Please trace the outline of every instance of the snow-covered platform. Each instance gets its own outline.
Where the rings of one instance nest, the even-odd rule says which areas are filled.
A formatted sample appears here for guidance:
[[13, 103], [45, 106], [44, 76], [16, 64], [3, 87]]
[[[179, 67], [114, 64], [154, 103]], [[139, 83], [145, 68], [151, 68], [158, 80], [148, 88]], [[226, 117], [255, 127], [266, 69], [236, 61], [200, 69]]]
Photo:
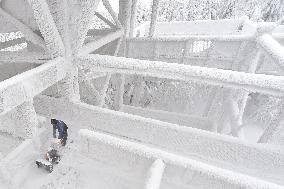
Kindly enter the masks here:
[[[70, 1], [38, 0], [0, 0], [0, 26], [1, 37], [0, 46], [0, 68], [6, 72], [0, 74], [0, 188], [10, 189], [19, 188], [57, 189], [66, 188], [70, 189], [93, 188], [121, 189], [142, 188], [147, 189], [194, 188], [277, 189], [284, 188], [284, 126], [284, 67], [283, 26], [278, 22], [261, 23], [253, 22], [247, 17], [235, 19], [163, 23], [157, 21], [158, 0], [153, 1], [151, 21], [135, 29], [135, 3], [131, 7], [128, 0], [120, 0], [120, 15], [116, 14], [108, 0], [101, 1], [111, 17], [111, 21], [96, 11], [100, 0], [74, 0]], [[42, 157], [48, 147], [52, 128], [49, 122], [51, 118], [63, 120], [69, 126], [69, 137], [67, 145], [62, 151], [62, 159], [50, 175], [36, 167], [35, 160]], [[110, 27], [106, 29], [95, 29], [90, 27], [94, 14]]]

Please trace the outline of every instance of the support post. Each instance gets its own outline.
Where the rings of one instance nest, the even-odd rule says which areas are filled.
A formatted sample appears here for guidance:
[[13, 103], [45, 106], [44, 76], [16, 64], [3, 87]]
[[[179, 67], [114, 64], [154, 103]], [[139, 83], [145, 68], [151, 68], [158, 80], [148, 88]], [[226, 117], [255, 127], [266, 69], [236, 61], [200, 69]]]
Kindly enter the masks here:
[[90, 101], [91, 99], [91, 104], [95, 105], [99, 105], [100, 103], [100, 98], [98, 97], [102, 96], [100, 94], [94, 86], [90, 79], [86, 77], [84, 73], [82, 72], [84, 71], [80, 71], [81, 82], [83, 82], [86, 86], [89, 93], [88, 95], [91, 95]]
[[125, 83], [125, 75], [123, 74], [113, 74], [112, 77], [112, 82], [114, 86], [115, 92], [114, 102], [113, 106], [114, 110], [115, 110], [119, 111], [122, 107], [123, 103], [124, 87]]
[[117, 15], [112, 8], [112, 7], [109, 2], [108, 0], [102, 0], [103, 4], [108, 11], [112, 17], [116, 24], [117, 28], [122, 28], [121, 22], [119, 20], [117, 16]]
[[152, 10], [151, 19], [149, 33], [149, 37], [153, 37], [155, 31], [157, 19], [158, 10], [159, 0], [153, 0], [152, 6]]
[[159, 189], [160, 187], [161, 182], [165, 167], [165, 163], [160, 159], [156, 159], [149, 169], [147, 174], [145, 183], [143, 189]]
[[112, 28], [116, 28], [116, 27], [113, 23], [98, 12], [95, 12], [95, 15], [104, 22]]
[[105, 99], [107, 92], [107, 91], [111, 77], [111, 75], [112, 74], [108, 73], [107, 74], [104, 86], [102, 90], [101, 98], [99, 104], [100, 107], [103, 107], [105, 104]]
[[[102, 90], [101, 100], [100, 101], [99, 106], [102, 107], [105, 105], [105, 98], [107, 94], [107, 90], [111, 79], [112, 74], [111, 73], [107, 73], [107, 74], [104, 86]], [[117, 56], [120, 48], [120, 46], [123, 40], [123, 36], [121, 36], [118, 40], [116, 48], [114, 54], [114, 56]]]
[[132, 0], [131, 14], [130, 23], [130, 28], [129, 37], [133, 37], [135, 25], [136, 18], [137, 4], [138, 0]]
[[282, 142], [282, 146], [284, 142], [279, 140], [281, 136], [284, 137], [283, 135], [284, 127], [284, 97], [282, 97], [279, 103], [279, 106], [277, 112], [274, 114], [272, 119], [267, 127], [260, 138], [258, 142], [261, 143], [274, 143], [279, 144], [277, 143]]
[[30, 138], [31, 138], [36, 134], [38, 126], [38, 121], [36, 113], [34, 108], [32, 99], [29, 101], [27, 101], [20, 105], [15, 108], [9, 115], [10, 118], [15, 121], [17, 129], [16, 130], [17, 133], [15, 133], [17, 136], [25, 138], [25, 139]]
[[[132, 1], [130, 0], [119, 0], [119, 12], [118, 19], [124, 28], [124, 36], [121, 44], [122, 48], [120, 48], [123, 56], [125, 56], [126, 50], [126, 37], [129, 36], [130, 18], [131, 9], [131, 5]], [[121, 107], [122, 109], [123, 101], [124, 88], [125, 80], [125, 75], [123, 74], [113, 74], [111, 80], [113, 84], [115, 89], [114, 108], [116, 110], [120, 110]]]
[[[244, 91], [242, 95], [243, 96], [241, 100], [241, 102], [239, 106], [239, 110], [238, 121], [240, 124], [237, 129], [238, 134], [240, 129], [241, 130], [243, 127], [243, 117], [245, 109], [248, 99], [250, 92], [246, 91]], [[259, 49], [249, 68], [248, 73], [255, 73], [258, 66], [263, 59], [264, 57], [263, 53], [261, 49]]]
[[132, 105], [137, 106], [139, 106], [139, 102], [143, 93], [144, 86], [143, 83], [144, 83], [143, 81], [143, 77], [141, 76], [136, 75], [134, 80], [135, 82], [134, 86], [133, 95]]
[[132, 5], [131, 0], [120, 0], [119, 3], [119, 13], [118, 18], [122, 26], [124, 27], [125, 31], [125, 36], [128, 37], [129, 35], [130, 21], [131, 7]]

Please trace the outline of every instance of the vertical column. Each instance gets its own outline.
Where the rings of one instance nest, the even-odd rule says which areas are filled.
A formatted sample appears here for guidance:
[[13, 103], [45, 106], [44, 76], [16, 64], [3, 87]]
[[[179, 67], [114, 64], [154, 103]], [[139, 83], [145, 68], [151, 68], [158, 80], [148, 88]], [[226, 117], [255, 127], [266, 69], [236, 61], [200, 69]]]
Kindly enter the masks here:
[[138, 0], [132, 0], [131, 16], [130, 21], [130, 32], [129, 36], [132, 37], [133, 37], [133, 34], [135, 26], [136, 16], [137, 4]]
[[126, 37], [129, 36], [130, 22], [131, 9], [132, 5], [132, 0], [120, 0], [119, 3], [119, 13], [118, 18], [123, 27], [124, 27], [125, 31], [125, 35]]
[[129, 37], [130, 25], [130, 23], [132, 0], [120, 0], [119, 3], [119, 13], [118, 18], [120, 22], [124, 28], [124, 36], [120, 49], [120, 55], [125, 57], [126, 49], [126, 37]]
[[[66, 66], [69, 68], [66, 68], [68, 74], [64, 79], [60, 81], [54, 86], [52, 86], [56, 88], [56, 94], [53, 94], [54, 97], [59, 98], [65, 97], [74, 100], [79, 100], [80, 98], [79, 90], [78, 73], [78, 69], [70, 59], [70, 63], [66, 63]], [[68, 61], [67, 59], [66, 61]]]
[[120, 22], [117, 17], [117, 15], [112, 8], [112, 7], [109, 2], [108, 0], [102, 0], [103, 4], [108, 11], [109, 13], [112, 17], [116, 24], [117, 29], [118, 28], [121, 28], [122, 27]]
[[108, 72], [107, 74], [104, 86], [102, 90], [102, 93], [101, 98], [99, 104], [100, 107], [103, 107], [105, 104], [105, 99], [106, 95], [110, 80], [111, 76], [110, 72], [109, 74]]
[[279, 144], [283, 145], [284, 143], [284, 97], [282, 97], [279, 103], [278, 111], [275, 113], [274, 114], [272, 119], [269, 124], [260, 138], [258, 142], [261, 143], [270, 143]]
[[143, 189], [159, 189], [160, 187], [161, 182], [165, 167], [165, 163], [162, 160], [158, 159], [154, 161], [154, 162], [149, 169], [147, 174], [145, 183]]
[[[101, 93], [101, 97], [100, 99], [99, 106], [102, 107], [105, 105], [105, 100], [107, 93], [107, 91], [109, 84], [110, 83], [112, 74], [111, 73], [107, 73], [107, 74], [104, 86]], [[116, 48], [114, 54], [114, 56], [117, 56], [122, 42], [123, 42], [124, 38], [123, 40], [124, 37], [120, 37], [118, 40]], [[124, 92], [124, 86], [121, 86], [122, 89], [123, 87], [123, 91], [122, 96]], [[122, 107], [118, 107], [119, 110]], [[121, 106], [123, 104], [123, 100], [122, 102]]]
[[144, 83], [143, 78], [142, 76], [135, 76], [134, 83], [134, 88], [133, 93], [132, 104], [135, 106], [139, 106], [139, 102], [143, 93], [144, 86], [143, 83]]
[[[240, 133], [243, 127], [243, 117], [246, 105], [248, 100], [249, 94], [249, 92], [247, 91], [243, 91], [241, 95], [242, 95], [242, 98], [239, 106], [239, 110], [238, 121], [237, 121], [240, 125], [237, 126], [239, 127], [235, 129], [239, 130], [236, 132]], [[263, 60], [264, 56], [261, 49], [258, 49], [257, 53], [254, 59], [253, 59], [251, 64], [248, 70], [248, 73], [255, 73], [258, 65], [259, 65], [262, 60]]]
[[114, 93], [114, 97], [113, 108], [118, 111], [122, 108], [123, 102], [124, 89], [125, 79], [124, 75], [118, 74], [113, 74], [111, 80], [112, 80], [112, 84], [115, 92]]
[[36, 134], [38, 126], [38, 121], [36, 113], [34, 108], [32, 99], [29, 101], [25, 102], [17, 107], [9, 113], [8, 114], [9, 117], [14, 121], [16, 129], [15, 130], [15, 135], [20, 137], [27, 138], [32, 138]]
[[100, 101], [100, 96], [101, 96], [99, 92], [94, 86], [92, 82], [91, 78], [88, 78], [83, 71], [80, 70], [79, 72], [80, 76], [81, 92], [81, 100], [85, 100], [83, 101], [86, 102], [86, 103], [94, 105], [98, 105]]
[[184, 46], [181, 59], [181, 64], [184, 64], [186, 56], [188, 55], [189, 45], [189, 40], [185, 40], [187, 41], [184, 41]]
[[152, 58], [153, 60], [157, 60], [159, 58], [157, 52], [157, 43], [159, 42], [155, 41], [151, 41], [152, 44], [153, 42], [153, 48], [152, 55], [153, 53]]
[[149, 37], [153, 37], [155, 30], [157, 19], [158, 10], [159, 0], [153, 0], [152, 6], [152, 10], [151, 19], [149, 33]]
[[[118, 18], [120, 22], [124, 28], [125, 32], [124, 39], [122, 40], [121, 47], [121, 55], [124, 56], [125, 56], [126, 48], [126, 37], [129, 36], [130, 20], [131, 8], [132, 4], [132, 0], [120, 0], [119, 3], [119, 13]], [[123, 104], [124, 85], [125, 83], [125, 75], [119, 74], [113, 74], [111, 80], [115, 91], [114, 98], [114, 105], [113, 103], [114, 110], [120, 110]]]

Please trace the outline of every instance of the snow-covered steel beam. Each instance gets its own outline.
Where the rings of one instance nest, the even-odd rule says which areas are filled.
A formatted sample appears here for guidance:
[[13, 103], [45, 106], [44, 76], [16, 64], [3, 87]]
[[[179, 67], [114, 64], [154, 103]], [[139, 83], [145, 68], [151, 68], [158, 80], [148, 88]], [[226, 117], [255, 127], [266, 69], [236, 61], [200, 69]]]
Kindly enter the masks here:
[[273, 33], [272, 36], [273, 38], [278, 39], [284, 39], [284, 33]]
[[0, 113], [6, 111], [10, 110], [23, 103], [30, 100], [32, 98], [57, 82], [61, 80], [66, 76], [65, 71], [65, 63], [63, 58], [58, 58], [47, 62], [47, 63], [33, 69], [25, 72], [3, 81], [0, 84]]
[[51, 56], [54, 57], [63, 56], [65, 52], [65, 48], [62, 40], [58, 30], [52, 16], [47, 3], [46, 0], [28, 0], [28, 1], [31, 6], [33, 10], [34, 16], [43, 37], [44, 37], [47, 49]]
[[[80, 152], [84, 155], [95, 160], [102, 161], [110, 166], [133, 172], [133, 174], [140, 172], [144, 173], [143, 168], [145, 168], [150, 160], [155, 159], [161, 159], [165, 165], [167, 170], [164, 170], [162, 184], [165, 185], [169, 185], [173, 188], [179, 188], [185, 186], [181, 188], [205, 188], [218, 189], [223, 188], [246, 189], [282, 189], [282, 186], [265, 180], [261, 180], [251, 176], [239, 173], [235, 171], [231, 171], [199, 161], [190, 158], [186, 158], [182, 156], [136, 142], [131, 141], [105, 134], [84, 129], [79, 131], [80, 141]], [[158, 189], [157, 183], [152, 183], [154, 187], [144, 187], [144, 189]], [[158, 167], [162, 170], [164, 166], [157, 163]]]
[[161, 184], [162, 178], [164, 171], [166, 165], [165, 164], [161, 159], [156, 159], [158, 160], [155, 160], [149, 169], [147, 174], [146, 176], [146, 180], [144, 184], [144, 189], [159, 189]]
[[123, 105], [121, 111], [130, 114], [141, 116], [143, 117], [155, 119], [166, 122], [185, 126], [196, 128], [209, 131], [214, 131], [214, 126], [213, 121], [209, 119], [204, 117], [194, 116], [191, 115], [178, 113], [152, 109], [139, 107], [131, 106], [127, 105]]
[[280, 147], [249, 143], [234, 137], [227, 136], [188, 127], [181, 126], [156, 120], [128, 114], [121, 112], [114, 111], [78, 102], [72, 102], [61, 99], [57, 99], [46, 96], [38, 96], [34, 97], [34, 105], [37, 113], [46, 117], [59, 117], [67, 123], [73, 125], [73, 131], [83, 128], [87, 128], [93, 130], [97, 130], [132, 139], [174, 152], [178, 153], [186, 157], [198, 157], [209, 163], [215, 165], [218, 161], [220, 166], [223, 166], [230, 170], [232, 170], [246, 174], [252, 174], [256, 177], [273, 181], [284, 185], [284, 156], [283, 151]]
[[88, 30], [87, 35], [90, 36], [95, 36], [95, 37], [108, 34], [116, 31], [116, 29], [110, 28], [105, 28], [103, 29], [92, 29]]
[[167, 37], [169, 36], [164, 37], [160, 37], [156, 36], [150, 38], [148, 37], [139, 37], [127, 38], [128, 41], [170, 41], [177, 41], [200, 40], [220, 41], [251, 41], [255, 40], [255, 39], [254, 35], [248, 34], [240, 34], [238, 35], [232, 34], [228, 35], [185, 35], [173, 36]]
[[161, 62], [159, 61], [152, 61], [142, 60], [120, 57], [115, 57], [103, 55], [93, 55], [90, 54], [85, 56], [77, 57], [77, 62], [79, 67], [88, 68], [96, 68], [102, 71], [127, 74], [135, 74], [154, 77], [171, 79], [185, 81], [195, 81], [212, 85], [229, 87], [248, 90], [252, 92], [257, 92], [277, 96], [283, 96], [284, 92], [284, 77], [261, 74], [254, 74], [220, 69], [203, 67]]
[[115, 32], [108, 34], [105, 36], [101, 37], [101, 38], [96, 40], [92, 42], [90, 42], [86, 44], [79, 50], [79, 54], [84, 55], [90, 53], [107, 44], [119, 38], [124, 35], [124, 30], [122, 29], [120, 29]]
[[19, 30], [22, 32], [27, 40], [32, 42], [33, 43], [40, 46], [41, 47], [45, 49], [45, 44], [43, 39], [35, 33], [30, 28], [14, 17], [1, 8], [0, 9], [0, 16], [2, 16], [7, 21], [12, 24]]
[[21, 62], [28, 63], [32, 63], [41, 64], [47, 62], [51, 58], [43, 54], [31, 52], [20, 52], [22, 51], [16, 52], [12, 52], [2, 51], [4, 52], [0, 52], [0, 62], [11, 63], [23, 63]]
[[117, 29], [118, 28], [122, 28], [122, 26], [118, 19], [118, 16], [117, 15], [112, 8], [112, 7], [108, 0], [102, 0], [103, 4], [107, 10], [110, 14], [112, 18], [116, 24]]
[[159, 4], [159, 0], [151, 0], [153, 1], [152, 4], [151, 20], [150, 24], [149, 33], [149, 37], [153, 37], [154, 34], [157, 21], [158, 10]]
[[95, 12], [95, 15], [104, 22], [112, 28], [116, 28], [116, 26], [110, 21], [98, 12]]
[[283, 72], [284, 70], [284, 47], [270, 35], [266, 34], [265, 34], [261, 36], [257, 39], [258, 44], [275, 60], [275, 62]]
[[23, 36], [22, 38], [19, 38], [3, 42], [0, 42], [0, 50], [3, 49], [13, 46], [19, 44], [26, 42], [26, 40]]

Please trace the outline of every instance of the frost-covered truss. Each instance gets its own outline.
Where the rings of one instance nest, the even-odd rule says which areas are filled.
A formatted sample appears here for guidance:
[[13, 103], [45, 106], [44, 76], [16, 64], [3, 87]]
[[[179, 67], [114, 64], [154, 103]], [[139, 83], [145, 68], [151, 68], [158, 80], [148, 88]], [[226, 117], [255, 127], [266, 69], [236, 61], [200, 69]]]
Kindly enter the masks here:
[[[151, 21], [135, 28], [135, 16], [137, 0], [119, 0], [119, 15], [116, 14], [108, 0], [101, 0], [111, 19], [96, 11], [100, 0], [1, 0], [0, 5], [0, 32], [7, 37], [0, 38], [0, 61], [2, 67], [0, 74], [0, 136], [4, 135], [22, 143], [12, 151], [0, 161], [0, 180], [7, 188], [13, 181], [7, 176], [16, 174], [18, 166], [28, 160], [28, 156], [34, 153], [45, 133], [39, 115], [48, 118], [59, 118], [67, 122], [73, 131], [79, 131], [80, 141], [79, 147], [82, 154], [89, 158], [102, 162], [116, 170], [123, 184], [133, 188], [157, 189], [162, 188], [284, 188], [284, 129], [283, 125], [284, 113], [284, 66], [283, 27], [277, 23], [254, 23], [246, 17], [233, 20], [203, 21], [163, 23], [157, 21], [157, 11], [160, 0], [153, 0]], [[186, 85], [192, 85], [192, 91], [198, 93], [202, 90], [195, 84], [210, 86], [202, 111], [198, 115], [139, 107], [147, 78], [155, 81], [182, 82]], [[278, 100], [277, 110], [256, 144], [247, 142], [242, 138], [244, 112], [250, 93], [258, 93], [268, 95]], [[113, 110], [107, 109], [105, 102], [109, 86], [114, 87]], [[93, 16], [103, 21], [109, 28], [103, 29], [90, 28]], [[131, 90], [126, 91], [125, 87], [129, 79], [135, 84]], [[127, 95], [131, 96], [132, 104], [123, 104]], [[99, 90], [93, 83], [98, 80], [102, 86]], [[14, 37], [8, 37], [11, 32], [15, 33]], [[18, 158], [19, 153], [25, 158]]]

